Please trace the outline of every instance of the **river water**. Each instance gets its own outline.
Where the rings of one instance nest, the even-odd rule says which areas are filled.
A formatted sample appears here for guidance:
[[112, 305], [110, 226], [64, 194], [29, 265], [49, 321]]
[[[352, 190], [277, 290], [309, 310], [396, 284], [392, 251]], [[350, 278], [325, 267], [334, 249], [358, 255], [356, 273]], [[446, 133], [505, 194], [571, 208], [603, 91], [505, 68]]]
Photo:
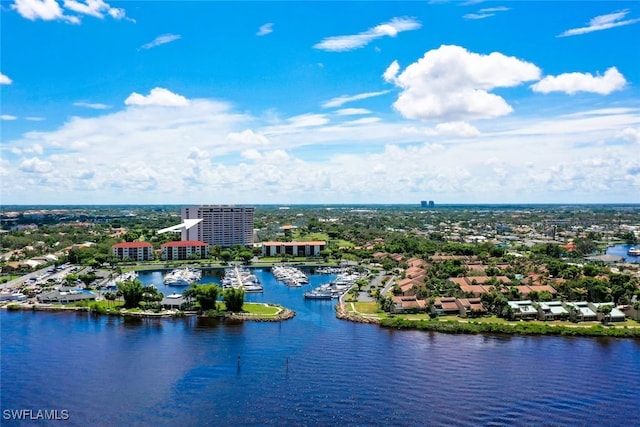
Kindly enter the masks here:
[[605, 252], [606, 254], [620, 257], [624, 258], [625, 262], [634, 263], [640, 263], [640, 257], [636, 256], [632, 256], [628, 254], [629, 249], [633, 248], [640, 247], [640, 245], [624, 244], [618, 244], [620, 245], [615, 245], [607, 248]]
[[[376, 326], [336, 320], [333, 301], [304, 301], [302, 292], [329, 280], [334, 276], [312, 275], [310, 286], [294, 289], [278, 283], [268, 271], [256, 270], [265, 287], [264, 294], [248, 295], [249, 300], [279, 303], [297, 311], [295, 319], [278, 323], [232, 323], [206, 319], [126, 319], [80, 313], [0, 312], [2, 337], [0, 405], [3, 411], [21, 409], [67, 410], [69, 418], [63, 425], [132, 426], [163, 425], [319, 426], [528, 425], [637, 425], [640, 417], [640, 341], [629, 339], [457, 335], [383, 329]], [[140, 276], [145, 283], [159, 283], [160, 272]], [[217, 277], [209, 275], [202, 279], [214, 283]], [[20, 424], [4, 418], [2, 425]]]

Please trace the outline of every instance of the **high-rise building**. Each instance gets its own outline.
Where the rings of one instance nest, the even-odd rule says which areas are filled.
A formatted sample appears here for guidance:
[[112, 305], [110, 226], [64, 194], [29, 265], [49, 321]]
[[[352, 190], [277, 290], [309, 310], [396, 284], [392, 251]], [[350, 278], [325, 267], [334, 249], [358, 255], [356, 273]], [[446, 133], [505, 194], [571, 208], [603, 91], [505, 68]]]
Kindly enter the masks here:
[[181, 213], [182, 221], [188, 220], [201, 219], [199, 223], [189, 228], [182, 229], [181, 241], [200, 241], [205, 242], [212, 246], [217, 245], [223, 247], [238, 245], [251, 246], [254, 242], [254, 208], [229, 205], [200, 205], [202, 206], [183, 207]]

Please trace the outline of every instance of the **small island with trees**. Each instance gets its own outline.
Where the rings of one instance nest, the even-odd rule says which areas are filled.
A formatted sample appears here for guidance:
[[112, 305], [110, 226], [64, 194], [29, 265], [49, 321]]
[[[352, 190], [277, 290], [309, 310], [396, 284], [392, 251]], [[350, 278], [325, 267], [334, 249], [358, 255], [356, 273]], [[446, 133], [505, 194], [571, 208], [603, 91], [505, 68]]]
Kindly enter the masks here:
[[86, 311], [98, 314], [138, 317], [178, 317], [195, 316], [234, 320], [270, 322], [290, 319], [295, 316], [295, 312], [279, 305], [263, 303], [248, 303], [244, 301], [245, 293], [242, 288], [229, 288], [223, 290], [215, 284], [193, 284], [182, 293], [186, 305], [180, 310], [163, 308], [161, 302], [165, 296], [153, 285], [145, 286], [138, 279], [117, 283], [117, 292], [108, 291], [103, 294], [103, 299], [99, 301], [81, 301], [65, 305], [35, 304], [30, 305], [18, 304], [10, 304], [6, 307], [10, 310], [17, 310], [26, 309], [48, 311]]

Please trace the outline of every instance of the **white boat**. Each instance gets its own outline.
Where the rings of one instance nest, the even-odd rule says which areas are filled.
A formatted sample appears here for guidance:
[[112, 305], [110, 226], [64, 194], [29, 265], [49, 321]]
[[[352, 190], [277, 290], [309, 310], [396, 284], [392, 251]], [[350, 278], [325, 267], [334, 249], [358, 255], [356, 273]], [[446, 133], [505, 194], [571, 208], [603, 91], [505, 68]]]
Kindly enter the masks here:
[[640, 248], [637, 248], [633, 247], [629, 249], [627, 253], [630, 256], [640, 256]]
[[277, 280], [282, 282], [291, 287], [299, 287], [310, 282], [308, 278], [300, 269], [294, 267], [288, 266], [274, 266], [272, 269], [272, 273]]
[[201, 270], [195, 269], [191, 269], [187, 267], [182, 269], [174, 269], [164, 277], [164, 284], [168, 286], [188, 286], [194, 283], [199, 281], [201, 278]]
[[324, 290], [314, 289], [303, 294], [305, 299], [331, 300], [333, 297], [331, 292], [329, 291]]
[[115, 277], [113, 281], [114, 285], [117, 285], [117, 283], [122, 283], [136, 280], [138, 277], [138, 273], [135, 271], [130, 271], [121, 274]]
[[263, 287], [256, 275], [255, 275], [248, 269], [236, 266], [225, 270], [225, 275], [222, 281], [223, 288], [241, 288], [248, 292], [254, 293], [259, 292], [263, 292]]

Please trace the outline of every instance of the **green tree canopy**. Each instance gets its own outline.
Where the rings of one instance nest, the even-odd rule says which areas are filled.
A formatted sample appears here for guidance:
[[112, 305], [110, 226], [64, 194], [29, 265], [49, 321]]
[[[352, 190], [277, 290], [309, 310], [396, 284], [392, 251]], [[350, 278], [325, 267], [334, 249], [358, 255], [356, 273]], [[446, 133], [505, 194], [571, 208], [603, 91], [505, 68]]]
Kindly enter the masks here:
[[142, 284], [139, 280], [134, 280], [132, 281], [122, 282], [117, 284], [118, 289], [119, 293], [123, 296], [125, 308], [134, 308], [138, 307], [143, 298], [144, 288]]
[[229, 288], [224, 290], [223, 294], [223, 298], [225, 302], [227, 310], [233, 312], [238, 312], [242, 311], [244, 300], [245, 293], [244, 289], [238, 288]]

